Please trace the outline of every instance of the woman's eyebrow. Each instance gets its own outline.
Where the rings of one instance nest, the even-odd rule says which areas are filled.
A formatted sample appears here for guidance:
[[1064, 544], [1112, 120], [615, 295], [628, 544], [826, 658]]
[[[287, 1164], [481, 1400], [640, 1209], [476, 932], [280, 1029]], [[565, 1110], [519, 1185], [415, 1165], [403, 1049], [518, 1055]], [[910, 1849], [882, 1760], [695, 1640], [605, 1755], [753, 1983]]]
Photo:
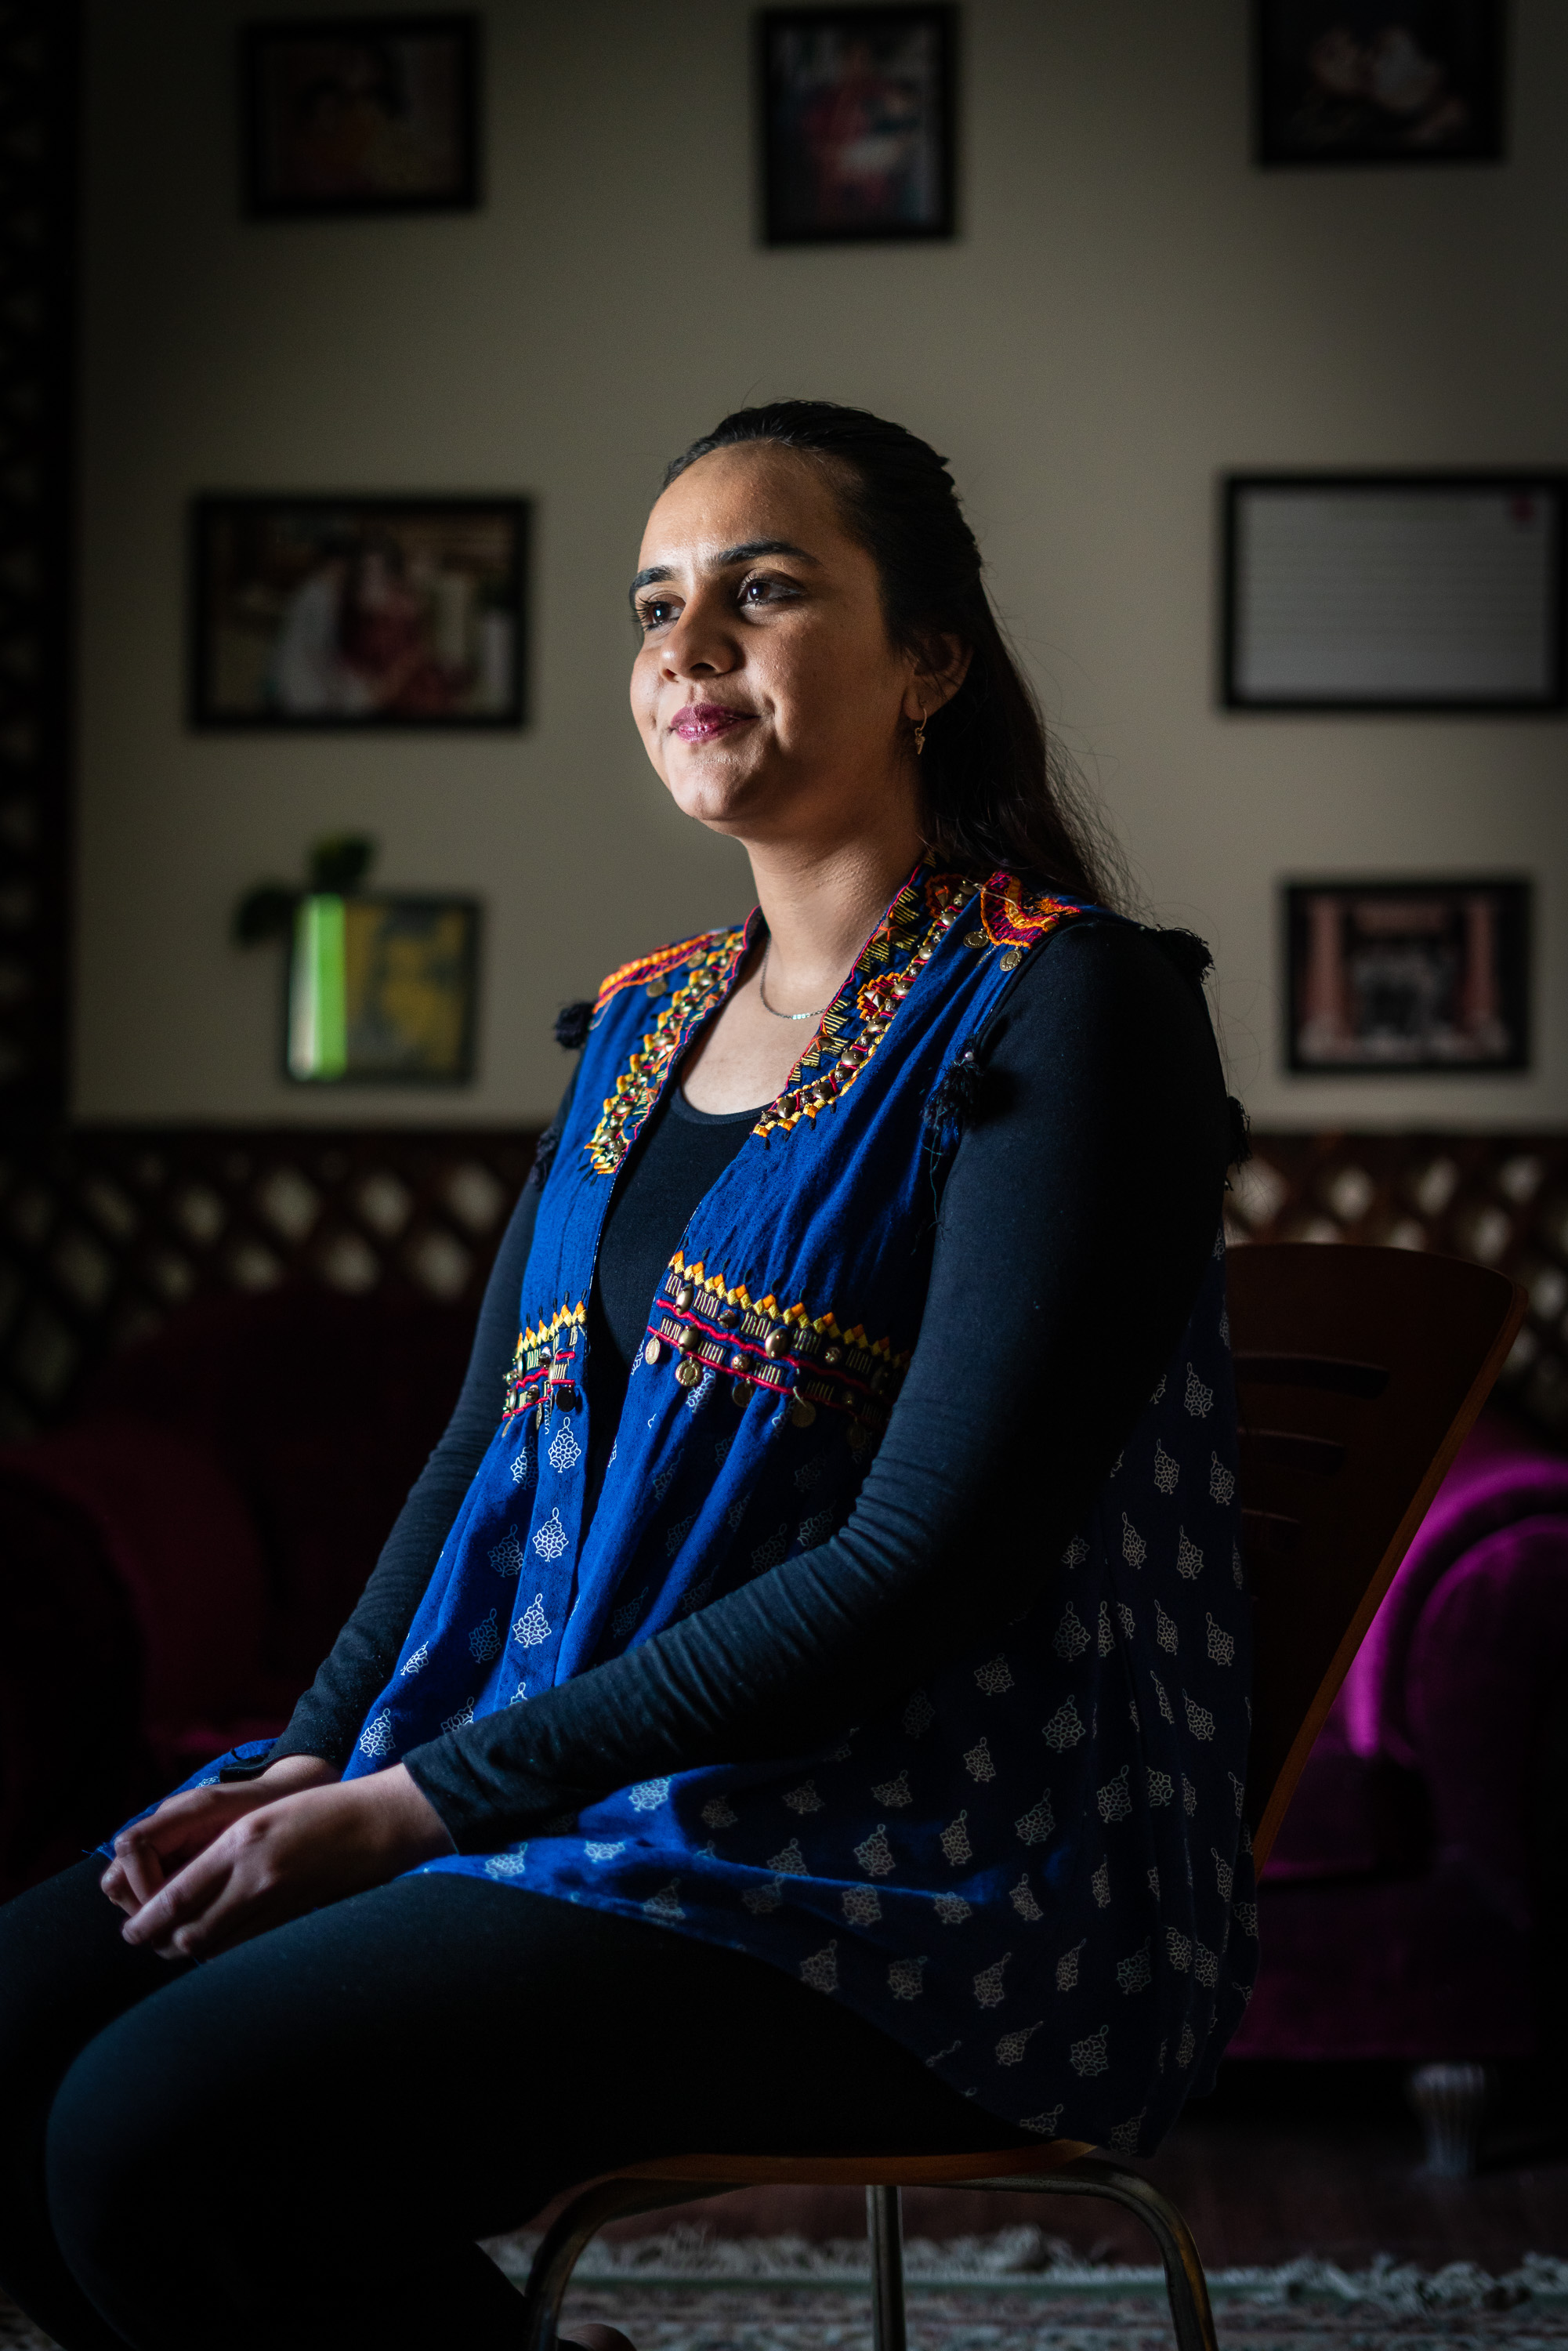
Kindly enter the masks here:
[[[715, 560], [714, 569], [729, 568], [768, 555], [792, 557], [816, 566], [821, 559], [793, 543], [776, 539], [758, 538], [738, 544], [722, 551]], [[675, 577], [674, 568], [668, 565], [655, 565], [642, 569], [635, 575], [629, 590], [629, 597], [633, 602], [640, 590], [650, 585], [669, 580]]]

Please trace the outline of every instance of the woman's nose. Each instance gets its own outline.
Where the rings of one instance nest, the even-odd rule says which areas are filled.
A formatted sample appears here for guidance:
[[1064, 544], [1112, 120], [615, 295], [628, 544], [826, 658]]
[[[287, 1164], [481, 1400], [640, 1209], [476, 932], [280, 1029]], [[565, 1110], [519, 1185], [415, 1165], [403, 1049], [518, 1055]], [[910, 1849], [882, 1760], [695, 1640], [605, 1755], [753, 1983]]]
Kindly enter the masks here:
[[735, 665], [735, 650], [723, 623], [723, 616], [703, 599], [693, 599], [665, 639], [661, 651], [661, 671], [670, 680], [719, 674]]

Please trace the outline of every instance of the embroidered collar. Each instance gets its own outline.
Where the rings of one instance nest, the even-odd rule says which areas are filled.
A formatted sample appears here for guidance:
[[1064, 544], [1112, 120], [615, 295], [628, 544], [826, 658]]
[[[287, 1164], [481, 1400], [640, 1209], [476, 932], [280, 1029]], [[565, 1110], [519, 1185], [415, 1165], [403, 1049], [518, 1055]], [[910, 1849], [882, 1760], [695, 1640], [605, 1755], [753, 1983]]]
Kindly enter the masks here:
[[[967, 910], [978, 914], [965, 944], [981, 952], [999, 946], [1002, 968], [1013, 970], [1032, 944], [1082, 909], [1072, 900], [1027, 893], [1019, 877], [998, 870], [980, 884], [963, 876], [932, 872], [924, 860], [889, 904], [779, 1094], [759, 1115], [752, 1133], [765, 1140], [832, 1107], [883, 1045], [902, 1002], [936, 949]], [[605, 980], [595, 1007], [595, 1023], [612, 997], [639, 985], [652, 1000], [669, 996], [622, 1071], [586, 1148], [595, 1173], [615, 1176], [657, 1100], [672, 1068], [695, 1033], [727, 998], [761, 926], [760, 909], [754, 909], [743, 926], [700, 935], [622, 967]]]

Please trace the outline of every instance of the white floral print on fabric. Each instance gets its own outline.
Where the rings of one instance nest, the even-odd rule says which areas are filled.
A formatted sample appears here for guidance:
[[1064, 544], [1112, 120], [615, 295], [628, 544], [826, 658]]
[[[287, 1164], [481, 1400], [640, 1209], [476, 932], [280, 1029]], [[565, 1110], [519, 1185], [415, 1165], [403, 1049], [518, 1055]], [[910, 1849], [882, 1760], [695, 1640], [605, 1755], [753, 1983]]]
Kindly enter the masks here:
[[566, 1475], [581, 1458], [581, 1449], [568, 1421], [562, 1419], [549, 1445], [547, 1457], [552, 1469], [559, 1475]]
[[836, 1990], [838, 1982], [837, 1940], [831, 1940], [827, 1946], [801, 1961], [800, 1968], [800, 1981], [811, 1988], [829, 1994]]
[[853, 1848], [854, 1858], [869, 1876], [892, 1876], [896, 1865], [884, 1825], [878, 1825], [868, 1836]]
[[360, 1751], [368, 1757], [379, 1760], [388, 1758], [396, 1752], [391, 1710], [383, 1710], [366, 1724], [360, 1733], [357, 1743]]
[[500, 1575], [514, 1581], [522, 1572], [526, 1563], [523, 1549], [517, 1531], [509, 1529], [498, 1542], [490, 1548], [487, 1554], [491, 1567]]
[[569, 1546], [569, 1539], [557, 1510], [552, 1510], [549, 1520], [534, 1533], [533, 1547], [539, 1556], [551, 1564], [565, 1552]]
[[525, 1650], [539, 1646], [549, 1637], [551, 1627], [544, 1611], [542, 1593], [537, 1593], [528, 1606], [513, 1623], [510, 1629], [512, 1636]]

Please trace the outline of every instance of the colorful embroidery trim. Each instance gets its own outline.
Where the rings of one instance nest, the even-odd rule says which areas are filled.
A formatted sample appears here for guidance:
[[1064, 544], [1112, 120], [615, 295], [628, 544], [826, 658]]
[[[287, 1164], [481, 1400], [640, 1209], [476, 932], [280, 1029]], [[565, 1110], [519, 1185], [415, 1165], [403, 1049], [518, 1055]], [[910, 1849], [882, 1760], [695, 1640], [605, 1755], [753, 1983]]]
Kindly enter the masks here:
[[[861, 981], [852, 997], [841, 989], [782, 1094], [761, 1113], [752, 1133], [764, 1140], [835, 1106], [883, 1042], [900, 1005], [941, 943], [967, 910], [977, 912], [979, 927], [967, 935], [967, 944], [980, 949], [1001, 946], [1000, 967], [1010, 972], [1037, 940], [1083, 910], [1077, 903], [1050, 895], [1026, 896], [1019, 878], [999, 871], [980, 884], [958, 876], [931, 873], [923, 866], [899, 893], [858, 958], [852, 978]], [[674, 974], [685, 973], [618, 1079], [587, 1147], [594, 1172], [614, 1176], [652, 1109], [671, 1066], [695, 1029], [727, 995], [747, 949], [750, 924], [734, 931], [710, 933], [622, 967], [605, 981], [596, 1004], [595, 1018], [613, 995], [639, 984], [654, 998], [672, 987]]]
[[821, 1407], [844, 1415], [852, 1422], [851, 1443], [858, 1449], [883, 1428], [911, 1358], [885, 1339], [871, 1341], [860, 1324], [843, 1331], [832, 1312], [813, 1318], [802, 1302], [781, 1309], [773, 1294], [754, 1301], [744, 1285], [730, 1286], [720, 1273], [709, 1274], [700, 1260], [688, 1267], [677, 1252], [649, 1325], [644, 1359], [653, 1367], [670, 1358], [680, 1384], [695, 1387], [703, 1376], [721, 1371], [732, 1380], [734, 1401], [743, 1408], [759, 1390], [789, 1402], [791, 1420], [805, 1426]]
[[1086, 910], [1077, 902], [1047, 895], [1025, 898], [1019, 877], [998, 871], [979, 889], [977, 908], [980, 929], [969, 935], [967, 944], [981, 948], [995, 945], [1005, 949], [1000, 960], [1003, 969], [1014, 969], [1029, 947], [1061, 923]]
[[503, 1420], [533, 1407], [575, 1410], [581, 1384], [579, 1360], [582, 1351], [586, 1323], [586, 1302], [580, 1301], [576, 1306], [561, 1306], [548, 1319], [520, 1333], [506, 1384]]
[[590, 1164], [601, 1175], [614, 1176], [653, 1107], [671, 1065], [695, 1029], [728, 991], [747, 947], [747, 929], [713, 934], [622, 967], [606, 981], [596, 1004], [595, 1018], [612, 994], [641, 982], [653, 998], [663, 994], [676, 969], [686, 972], [616, 1081], [615, 1091], [603, 1103], [601, 1118], [587, 1145]]
[[595, 1019], [612, 997], [632, 986], [643, 985], [654, 998], [664, 992], [672, 974], [683, 968], [693, 968], [695, 961], [722, 947], [732, 934], [716, 930], [667, 946], [620, 967], [602, 982], [592, 1010]]
[[[923, 881], [919, 872], [899, 893], [857, 961], [853, 975], [862, 982], [850, 1002], [841, 998], [826, 1013], [820, 1030], [797, 1068], [797, 1079], [760, 1116], [753, 1133], [765, 1139], [775, 1131], [784, 1132], [835, 1105], [879, 1049], [906, 993], [974, 895], [975, 885], [956, 877], [936, 875]], [[807, 1080], [798, 1077], [808, 1067], [821, 1071]]]

